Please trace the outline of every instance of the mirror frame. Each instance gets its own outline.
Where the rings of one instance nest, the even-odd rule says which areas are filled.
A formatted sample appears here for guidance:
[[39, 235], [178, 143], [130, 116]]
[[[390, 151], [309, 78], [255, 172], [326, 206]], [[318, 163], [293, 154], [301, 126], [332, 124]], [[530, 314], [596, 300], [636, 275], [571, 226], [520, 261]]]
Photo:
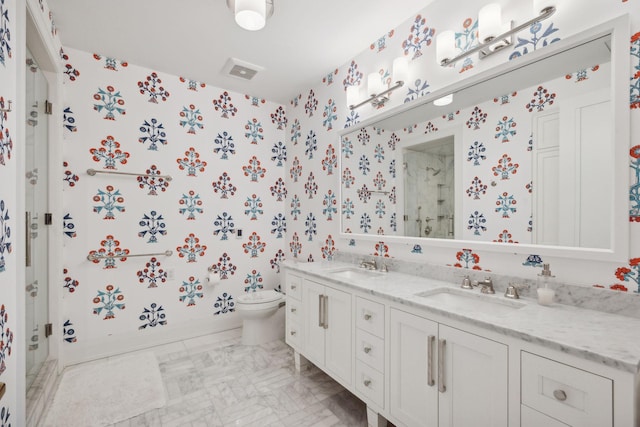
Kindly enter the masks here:
[[[499, 64], [461, 81], [445, 86], [414, 101], [394, 107], [381, 114], [372, 116], [354, 125], [341, 130], [338, 135], [338, 146], [342, 148], [342, 137], [360, 128], [372, 126], [377, 123], [429, 103], [448, 94], [467, 89], [504, 74], [517, 70], [544, 59], [560, 54], [594, 39], [611, 34], [611, 100], [613, 119], [613, 131], [611, 137], [614, 143], [614, 169], [610, 227], [611, 231], [611, 248], [603, 249], [529, 244], [517, 244], [447, 239], [410, 237], [394, 235], [361, 234], [344, 232], [342, 211], [340, 214], [339, 237], [346, 240], [357, 239], [368, 241], [381, 241], [413, 245], [418, 244], [427, 248], [451, 248], [472, 247], [476, 250], [501, 253], [548, 256], [601, 261], [627, 262], [629, 254], [629, 173], [628, 161], [630, 142], [630, 112], [628, 96], [628, 87], [630, 63], [629, 47], [630, 23], [628, 13], [559, 41], [514, 60]], [[338, 178], [339, 199], [342, 204], [342, 184], [339, 173]], [[342, 155], [340, 155], [339, 164], [342, 172]]]

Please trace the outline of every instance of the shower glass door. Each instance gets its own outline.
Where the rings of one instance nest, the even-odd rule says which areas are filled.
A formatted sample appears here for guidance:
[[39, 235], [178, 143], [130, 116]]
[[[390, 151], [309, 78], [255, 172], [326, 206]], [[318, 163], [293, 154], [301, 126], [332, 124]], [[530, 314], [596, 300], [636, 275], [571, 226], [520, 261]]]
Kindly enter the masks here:
[[48, 283], [47, 279], [48, 263], [48, 231], [45, 225], [45, 214], [48, 210], [48, 117], [45, 113], [45, 105], [48, 93], [48, 83], [43, 73], [39, 68], [30, 51], [27, 51], [26, 80], [26, 119], [25, 164], [26, 182], [25, 195], [26, 253], [25, 257], [26, 327], [26, 384], [29, 389], [48, 355], [49, 347], [45, 334], [45, 326], [48, 322]]

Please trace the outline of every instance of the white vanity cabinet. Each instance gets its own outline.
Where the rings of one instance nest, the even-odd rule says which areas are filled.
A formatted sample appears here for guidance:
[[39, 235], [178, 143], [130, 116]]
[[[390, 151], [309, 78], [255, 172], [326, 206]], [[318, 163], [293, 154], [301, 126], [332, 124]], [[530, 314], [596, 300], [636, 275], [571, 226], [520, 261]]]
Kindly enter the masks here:
[[352, 349], [353, 345], [352, 304], [352, 294], [305, 278], [302, 287], [302, 301], [304, 337], [303, 355], [312, 362], [326, 371], [345, 386], [350, 386], [352, 375]]
[[390, 396], [390, 414], [407, 426], [435, 427], [464, 426], [506, 427], [508, 423], [508, 347], [503, 344], [435, 322], [391, 307], [389, 336], [390, 346], [389, 358]]

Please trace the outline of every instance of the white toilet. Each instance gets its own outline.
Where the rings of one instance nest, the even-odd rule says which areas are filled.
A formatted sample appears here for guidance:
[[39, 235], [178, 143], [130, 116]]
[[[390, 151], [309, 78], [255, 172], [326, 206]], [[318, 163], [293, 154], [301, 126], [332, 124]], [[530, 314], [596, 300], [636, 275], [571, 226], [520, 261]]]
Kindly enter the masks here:
[[236, 310], [243, 320], [242, 345], [256, 345], [271, 341], [278, 339], [284, 339], [285, 325], [284, 295], [274, 290], [262, 290], [259, 291], [247, 293], [237, 297], [236, 302]]

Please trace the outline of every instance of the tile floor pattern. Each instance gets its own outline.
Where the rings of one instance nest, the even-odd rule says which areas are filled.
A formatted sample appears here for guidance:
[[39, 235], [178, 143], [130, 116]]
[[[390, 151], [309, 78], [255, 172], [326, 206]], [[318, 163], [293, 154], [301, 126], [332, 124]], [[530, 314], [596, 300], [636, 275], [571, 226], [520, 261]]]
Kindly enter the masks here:
[[167, 405], [113, 425], [110, 427], [228, 426], [291, 427], [367, 426], [365, 405], [322, 371], [310, 364], [299, 374], [295, 373], [292, 349], [280, 340], [257, 346], [242, 346], [238, 336], [220, 341], [213, 336], [199, 338], [153, 348], [159, 363], [167, 398]]

